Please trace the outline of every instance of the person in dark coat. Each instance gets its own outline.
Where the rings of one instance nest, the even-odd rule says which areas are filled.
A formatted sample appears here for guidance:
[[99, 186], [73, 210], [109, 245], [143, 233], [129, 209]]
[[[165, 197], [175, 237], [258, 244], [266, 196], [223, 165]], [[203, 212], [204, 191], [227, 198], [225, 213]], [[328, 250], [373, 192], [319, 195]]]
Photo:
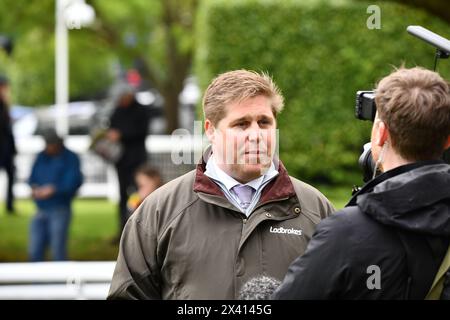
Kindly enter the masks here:
[[147, 110], [135, 100], [134, 88], [126, 85], [120, 88], [120, 95], [118, 103], [110, 119], [110, 127], [107, 133], [107, 137], [112, 141], [120, 141], [123, 147], [123, 154], [115, 165], [118, 177], [120, 197], [119, 204], [119, 222], [120, 222], [118, 235], [113, 239], [117, 244], [124, 226], [129, 216], [127, 205], [129, 195], [136, 190], [134, 179], [134, 175], [137, 168], [147, 161], [147, 153], [145, 143], [148, 131], [149, 121], [149, 115]]
[[9, 110], [9, 82], [7, 78], [3, 76], [0, 76], [0, 168], [2, 168], [6, 171], [7, 177], [6, 211], [6, 212], [10, 214], [14, 213], [14, 198], [13, 187], [15, 176], [15, 171], [14, 158], [17, 152], [15, 142], [14, 135], [13, 135]]
[[291, 265], [282, 283], [272, 295], [273, 299], [425, 299], [449, 245], [450, 231], [450, 166], [440, 159], [444, 150], [450, 145], [450, 95], [448, 83], [435, 72], [416, 67], [411, 69], [400, 69], [381, 80], [376, 90], [375, 98], [377, 113], [372, 129], [371, 146], [374, 160], [383, 173], [368, 183], [353, 197], [345, 208], [320, 223], [304, 255], [296, 259]]

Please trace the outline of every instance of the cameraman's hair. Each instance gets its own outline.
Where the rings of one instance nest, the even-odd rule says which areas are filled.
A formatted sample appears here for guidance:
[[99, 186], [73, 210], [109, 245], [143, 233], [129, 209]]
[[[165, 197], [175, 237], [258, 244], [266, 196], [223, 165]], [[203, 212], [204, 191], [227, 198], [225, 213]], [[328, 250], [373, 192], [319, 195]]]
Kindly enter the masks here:
[[403, 158], [414, 161], [436, 159], [442, 156], [446, 140], [450, 134], [450, 85], [438, 73], [419, 67], [408, 69], [402, 67], [380, 81], [375, 92], [375, 99], [379, 116], [389, 129], [392, 145]]
[[205, 118], [210, 120], [215, 125], [226, 116], [226, 106], [231, 103], [239, 103], [246, 99], [258, 96], [265, 96], [271, 100], [272, 111], [275, 117], [283, 108], [284, 104], [284, 100], [279, 89], [270, 76], [264, 73], [260, 74], [254, 71], [242, 70], [235, 70], [218, 75], [210, 84], [206, 90], [203, 99], [203, 108]]

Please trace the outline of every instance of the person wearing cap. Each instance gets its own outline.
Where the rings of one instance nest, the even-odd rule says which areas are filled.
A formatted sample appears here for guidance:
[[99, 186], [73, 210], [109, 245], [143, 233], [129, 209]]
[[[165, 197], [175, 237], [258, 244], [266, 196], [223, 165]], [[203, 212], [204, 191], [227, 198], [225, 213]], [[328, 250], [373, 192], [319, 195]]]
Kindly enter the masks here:
[[107, 134], [107, 138], [112, 141], [121, 143], [123, 147], [123, 151], [121, 156], [115, 165], [118, 178], [120, 199], [119, 200], [119, 228], [117, 236], [113, 239], [113, 243], [118, 243], [124, 226], [129, 216], [127, 204], [131, 191], [137, 190], [134, 180], [136, 169], [147, 161], [147, 153], [145, 143], [148, 131], [149, 121], [149, 116], [148, 111], [140, 104], [135, 100], [135, 91], [133, 87], [127, 84], [124, 84], [118, 88], [118, 103], [110, 118], [110, 126]]
[[50, 245], [53, 260], [60, 261], [67, 259], [67, 242], [68, 232], [71, 216], [71, 203], [78, 189], [82, 185], [83, 177], [80, 168], [80, 162], [79, 158], [76, 154], [65, 147], [62, 138], [52, 129], [43, 133], [43, 137], [46, 145], [44, 150], [38, 154], [32, 168], [31, 174], [29, 178], [29, 182], [32, 192], [32, 197], [37, 207], [37, 211], [31, 222], [29, 252], [29, 259], [32, 261], [43, 261], [45, 258], [45, 251], [48, 245]]
[[12, 131], [11, 120], [9, 111], [10, 105], [9, 97], [10, 91], [9, 80], [4, 76], [0, 74], [0, 168], [2, 168], [6, 171], [7, 177], [6, 211], [9, 215], [14, 213], [14, 199], [13, 186], [15, 175], [14, 157], [17, 153], [14, 136]]

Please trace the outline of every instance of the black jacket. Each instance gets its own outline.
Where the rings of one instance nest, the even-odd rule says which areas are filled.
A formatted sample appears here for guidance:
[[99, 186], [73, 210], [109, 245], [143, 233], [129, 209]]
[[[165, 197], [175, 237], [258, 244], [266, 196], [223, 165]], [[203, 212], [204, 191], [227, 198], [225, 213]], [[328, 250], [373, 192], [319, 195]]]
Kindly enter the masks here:
[[13, 159], [17, 152], [14, 138], [12, 128], [11, 121], [9, 113], [9, 108], [4, 102], [0, 100], [0, 167], [8, 167], [13, 165]]
[[110, 121], [110, 127], [118, 130], [121, 134], [121, 141], [124, 147], [124, 151], [122, 156], [117, 163], [117, 168], [125, 170], [130, 170], [135, 168], [146, 161], [147, 154], [145, 144], [145, 140], [148, 132], [149, 118], [149, 113], [143, 106], [134, 101], [131, 106], [125, 107], [117, 107], [112, 114]]
[[[386, 172], [370, 182], [357, 194], [353, 197], [347, 207], [321, 222], [312, 238], [304, 255], [296, 259], [291, 265], [283, 282], [273, 295], [274, 299], [424, 299], [429, 289], [449, 245], [450, 229], [450, 166], [439, 161], [430, 161], [402, 166]], [[374, 279], [378, 269], [380, 277], [379, 288]]]

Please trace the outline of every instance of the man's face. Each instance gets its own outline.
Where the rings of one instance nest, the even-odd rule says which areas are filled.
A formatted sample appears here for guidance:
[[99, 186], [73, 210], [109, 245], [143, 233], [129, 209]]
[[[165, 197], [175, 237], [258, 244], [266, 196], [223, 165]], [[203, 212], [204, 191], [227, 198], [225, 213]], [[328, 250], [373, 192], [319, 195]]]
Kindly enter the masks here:
[[0, 85], [0, 100], [4, 100], [8, 105], [10, 101], [10, 93], [9, 86], [7, 85]]
[[381, 126], [385, 127], [377, 112], [374, 121], [372, 128], [371, 137], [371, 144], [372, 158], [373, 158], [375, 162], [379, 159], [382, 148], [384, 144], [385, 140], [383, 140], [383, 132], [382, 128], [379, 127]]
[[228, 174], [238, 181], [245, 183], [257, 178], [265, 173], [270, 166], [275, 149], [276, 141], [276, 120], [273, 114], [270, 101], [266, 96], [257, 96], [242, 101], [239, 103], [232, 103], [226, 106], [226, 116], [218, 122], [215, 126], [207, 119], [205, 123], [206, 133], [211, 143], [214, 157], [219, 167]]
[[135, 178], [138, 189], [138, 193], [141, 199], [145, 198], [151, 193], [159, 187], [159, 182], [156, 178], [152, 178], [142, 173], [138, 173]]
[[130, 93], [126, 93], [121, 96], [119, 100], [119, 104], [117, 104], [121, 107], [127, 107], [131, 105], [133, 101], [134, 95]]

